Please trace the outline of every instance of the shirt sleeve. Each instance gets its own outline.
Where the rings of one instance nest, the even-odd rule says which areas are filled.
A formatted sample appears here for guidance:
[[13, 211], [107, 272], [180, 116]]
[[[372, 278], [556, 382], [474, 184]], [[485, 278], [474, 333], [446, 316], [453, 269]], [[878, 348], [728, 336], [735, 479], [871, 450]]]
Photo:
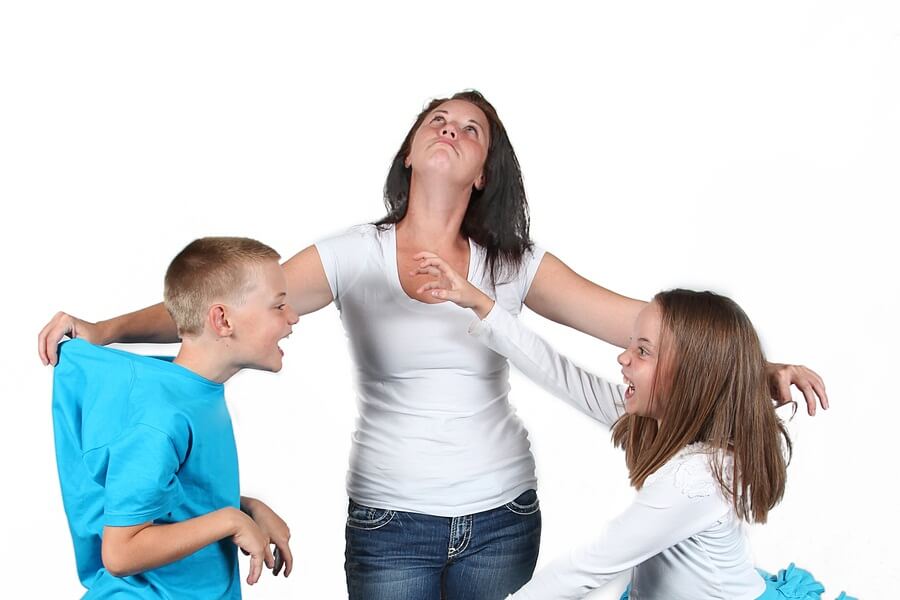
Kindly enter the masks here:
[[475, 320], [469, 328], [470, 334], [497, 353], [507, 357], [514, 366], [545, 389], [608, 427], [612, 425], [624, 411], [624, 396], [625, 386], [614, 384], [579, 367], [558, 352], [548, 343], [522, 324], [495, 302], [494, 307], [484, 320]]
[[341, 297], [365, 269], [365, 263], [372, 251], [371, 244], [375, 243], [375, 225], [367, 224], [353, 227], [341, 234], [319, 241], [315, 245], [335, 301], [339, 304]]
[[130, 526], [152, 521], [171, 512], [184, 501], [184, 493], [177, 474], [182, 461], [174, 442], [167, 434], [151, 426], [139, 424], [130, 428], [114, 442], [108, 446], [108, 462], [105, 485], [104, 524], [108, 526]]
[[[594, 540], [555, 560], [536, 574], [530, 582], [509, 598], [513, 600], [566, 600], [580, 598], [614, 578], [617, 574], [636, 566], [657, 554], [710, 527], [730, 509], [711, 482], [712, 475], [707, 468], [702, 467], [703, 477], [691, 482], [678, 481], [680, 475], [677, 471], [684, 465], [677, 465], [675, 469], [645, 485], [637, 495], [634, 502], [620, 515], [609, 523]], [[706, 456], [698, 455], [691, 460], [706, 460]]]

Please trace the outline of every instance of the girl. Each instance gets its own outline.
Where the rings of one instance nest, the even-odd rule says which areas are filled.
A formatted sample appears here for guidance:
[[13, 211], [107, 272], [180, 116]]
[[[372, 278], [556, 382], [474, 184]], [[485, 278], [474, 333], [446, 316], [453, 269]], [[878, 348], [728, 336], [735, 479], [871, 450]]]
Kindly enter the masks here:
[[457, 273], [446, 262], [431, 253], [419, 253], [419, 272], [436, 278], [419, 289], [474, 311], [480, 319], [469, 328], [470, 334], [509, 359], [527, 375], [612, 429], [613, 442], [624, 449], [632, 485], [639, 491], [633, 503], [592, 542], [551, 563], [510, 598], [524, 600], [581, 598], [627, 569], [633, 569], [631, 583], [622, 598], [646, 599], [711, 598], [738, 600], [781, 598], [818, 598], [825, 589], [806, 572], [792, 566], [773, 577], [755, 570], [742, 525], [743, 521], [763, 523], [784, 492], [791, 441], [770, 400], [765, 375], [765, 360], [756, 332], [744, 312], [730, 299], [708, 292], [675, 290], [659, 293], [639, 314], [627, 347], [618, 358], [626, 385], [617, 386], [577, 368]]

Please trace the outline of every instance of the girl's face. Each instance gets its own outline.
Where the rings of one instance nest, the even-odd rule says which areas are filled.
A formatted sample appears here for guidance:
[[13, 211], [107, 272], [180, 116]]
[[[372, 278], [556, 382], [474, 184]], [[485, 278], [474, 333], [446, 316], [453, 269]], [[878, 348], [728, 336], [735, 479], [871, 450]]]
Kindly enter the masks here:
[[425, 118], [415, 134], [405, 164], [417, 173], [436, 172], [448, 176], [464, 185], [472, 185], [481, 190], [484, 184], [483, 171], [490, 143], [489, 122], [483, 111], [476, 106], [464, 100], [450, 100], [433, 109]]
[[625, 412], [630, 414], [659, 419], [662, 413], [658, 398], [651, 403], [651, 394], [656, 376], [658, 365], [661, 324], [661, 312], [656, 302], [650, 302], [639, 314], [635, 322], [633, 333], [628, 346], [618, 357], [618, 361], [622, 368], [625, 384], [629, 386], [625, 395]]

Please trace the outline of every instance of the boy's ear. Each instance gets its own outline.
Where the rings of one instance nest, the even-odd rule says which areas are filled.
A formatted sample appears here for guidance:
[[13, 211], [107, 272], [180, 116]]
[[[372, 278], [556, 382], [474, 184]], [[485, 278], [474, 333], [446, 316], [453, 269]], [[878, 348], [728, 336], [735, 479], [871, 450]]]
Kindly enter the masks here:
[[207, 323], [213, 333], [219, 337], [230, 337], [233, 333], [233, 326], [230, 320], [226, 305], [220, 304], [215, 304], [209, 307], [207, 318]]

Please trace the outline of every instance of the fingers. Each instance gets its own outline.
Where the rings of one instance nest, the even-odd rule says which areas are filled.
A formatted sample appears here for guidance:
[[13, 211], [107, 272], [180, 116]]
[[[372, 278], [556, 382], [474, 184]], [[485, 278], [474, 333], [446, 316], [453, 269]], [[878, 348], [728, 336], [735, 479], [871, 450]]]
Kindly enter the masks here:
[[[289, 546], [287, 542], [282, 543], [284, 544], [279, 544], [277, 548], [280, 552], [285, 567], [284, 574], [285, 577], [288, 577], [292, 571], [293, 564], [293, 560], [292, 553]], [[275, 574], [277, 575], [277, 571]]]
[[824, 382], [820, 376], [810, 369], [806, 369], [810, 377], [810, 384], [819, 399], [819, 402], [823, 409], [827, 410], [830, 406], [825, 388]]
[[811, 386], [808, 384], [798, 385], [798, 388], [801, 390], [806, 402], [808, 414], [811, 416], [815, 415], [817, 406], [816, 397]]
[[419, 260], [429, 258], [440, 258], [435, 254], [427, 251], [423, 251], [414, 255], [413, 258], [415, 260]]
[[265, 548], [265, 555], [264, 560], [266, 567], [270, 569], [270, 570], [274, 569], [275, 563], [275, 559], [273, 555], [271, 547], [267, 544]]
[[247, 584], [252, 585], [258, 581], [262, 571], [263, 559], [262, 555], [256, 554], [252, 554], [250, 561], [250, 571], [247, 578]]
[[[61, 311], [56, 313], [52, 319], [44, 327], [39, 334], [38, 339], [38, 351], [39, 357], [44, 365], [56, 365], [58, 360], [57, 351], [57, 345], [60, 339], [72, 329], [72, 323], [65, 324], [65, 320], [70, 317]], [[62, 323], [64, 326], [61, 331], [58, 329]]]
[[412, 275], [425, 274], [430, 275], [435, 277], [439, 277], [445, 275], [442, 271], [435, 267], [420, 267], [418, 270], [409, 272]]
[[792, 397], [790, 387], [790, 382], [789, 378], [779, 375], [777, 379], [777, 388], [775, 391], [777, 392], [776, 405], [780, 406], [792, 402]]

